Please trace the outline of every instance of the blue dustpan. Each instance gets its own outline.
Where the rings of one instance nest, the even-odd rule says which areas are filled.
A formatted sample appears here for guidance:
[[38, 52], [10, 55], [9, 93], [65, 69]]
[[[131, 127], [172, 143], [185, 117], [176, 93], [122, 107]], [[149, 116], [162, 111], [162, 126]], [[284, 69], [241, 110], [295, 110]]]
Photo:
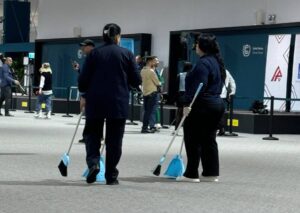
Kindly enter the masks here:
[[[100, 170], [96, 177], [96, 182], [105, 182], [105, 166], [104, 159], [101, 155], [99, 163], [100, 167]], [[83, 172], [82, 176], [86, 178], [88, 174], [89, 170], [88, 168]]]
[[171, 178], [176, 178], [182, 176], [185, 170], [185, 168], [181, 155], [177, 154], [179, 155], [175, 155], [173, 159], [171, 161], [165, 173], [163, 174]]

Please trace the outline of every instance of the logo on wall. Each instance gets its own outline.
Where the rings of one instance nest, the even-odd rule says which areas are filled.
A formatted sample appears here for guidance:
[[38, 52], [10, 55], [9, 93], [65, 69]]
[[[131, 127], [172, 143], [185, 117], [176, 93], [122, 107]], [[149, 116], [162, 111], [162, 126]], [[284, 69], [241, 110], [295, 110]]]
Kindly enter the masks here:
[[251, 45], [247, 44], [243, 45], [243, 47], [242, 52], [244, 57], [249, 57], [251, 53]]
[[78, 60], [79, 58], [80, 60], [83, 56], [82, 50], [80, 48], [77, 53]]
[[290, 49], [289, 46], [285, 52], [284, 52], [283, 56], [287, 64], [288, 64], [289, 60], [289, 53]]
[[280, 67], [278, 66], [274, 73], [272, 78], [271, 81], [280, 81], [282, 77], [282, 73]]
[[278, 43], [282, 43], [280, 42], [284, 39], [285, 35], [275, 35], [275, 37]]

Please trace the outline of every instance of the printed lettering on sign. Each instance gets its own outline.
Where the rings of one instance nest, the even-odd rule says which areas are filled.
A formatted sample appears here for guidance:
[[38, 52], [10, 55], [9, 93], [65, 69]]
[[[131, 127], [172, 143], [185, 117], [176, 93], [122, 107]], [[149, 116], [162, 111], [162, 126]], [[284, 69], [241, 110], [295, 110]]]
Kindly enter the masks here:
[[274, 73], [272, 78], [271, 81], [280, 81], [282, 77], [282, 73], [279, 66], [278, 66]]

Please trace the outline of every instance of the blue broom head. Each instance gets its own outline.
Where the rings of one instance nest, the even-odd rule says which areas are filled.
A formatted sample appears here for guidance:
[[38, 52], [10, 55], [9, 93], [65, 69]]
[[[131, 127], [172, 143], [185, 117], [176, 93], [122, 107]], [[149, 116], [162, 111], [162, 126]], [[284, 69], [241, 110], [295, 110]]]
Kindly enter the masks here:
[[176, 178], [182, 176], [185, 170], [185, 168], [181, 155], [176, 155], [171, 161], [165, 173], [163, 174], [171, 178]]
[[82, 176], [83, 177], [85, 177], [86, 178], [89, 172], [89, 170], [90, 169], [86, 168], [83, 173]]
[[105, 166], [104, 159], [101, 155], [99, 163], [100, 165], [100, 170], [96, 177], [96, 181], [99, 182], [105, 182]]
[[70, 159], [68, 155], [66, 154], [68, 153], [64, 153], [61, 159], [66, 167], [67, 166], [68, 166], [70, 162]]
[[[105, 166], [104, 159], [101, 155], [99, 163], [100, 167], [100, 170], [96, 177], [96, 182], [105, 182]], [[90, 169], [86, 168], [83, 173], [82, 176], [86, 178], [89, 172], [89, 170]]]

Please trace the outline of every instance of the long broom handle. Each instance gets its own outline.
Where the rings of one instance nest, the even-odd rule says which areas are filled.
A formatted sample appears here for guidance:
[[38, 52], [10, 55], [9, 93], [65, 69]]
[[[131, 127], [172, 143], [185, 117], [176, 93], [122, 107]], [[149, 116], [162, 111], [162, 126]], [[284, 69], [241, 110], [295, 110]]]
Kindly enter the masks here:
[[[187, 116], [185, 115], [184, 115], [181, 120], [176, 130], [174, 135], [173, 135], [172, 139], [163, 156], [165, 158], [167, 154], [175, 139], [177, 135], [185, 120]], [[189, 106], [191, 108], [195, 101], [200, 91], [203, 86], [203, 83], [200, 83], [196, 92], [194, 96], [192, 101]]]
[[100, 153], [100, 155], [102, 155], [104, 151], [105, 145], [105, 143], [104, 143], [101, 148]]
[[24, 88], [20, 85], [19, 84], [20, 89], [24, 92], [26, 92]]
[[184, 142], [184, 138], [183, 136], [180, 149], [179, 154], [179, 156], [181, 156], [183, 148]]
[[70, 151], [72, 146], [77, 132], [81, 119], [84, 112], [84, 109], [80, 114], [78, 121], [76, 126], [75, 131], [72, 138], [69, 148], [67, 152], [67, 155], [69, 155]]

